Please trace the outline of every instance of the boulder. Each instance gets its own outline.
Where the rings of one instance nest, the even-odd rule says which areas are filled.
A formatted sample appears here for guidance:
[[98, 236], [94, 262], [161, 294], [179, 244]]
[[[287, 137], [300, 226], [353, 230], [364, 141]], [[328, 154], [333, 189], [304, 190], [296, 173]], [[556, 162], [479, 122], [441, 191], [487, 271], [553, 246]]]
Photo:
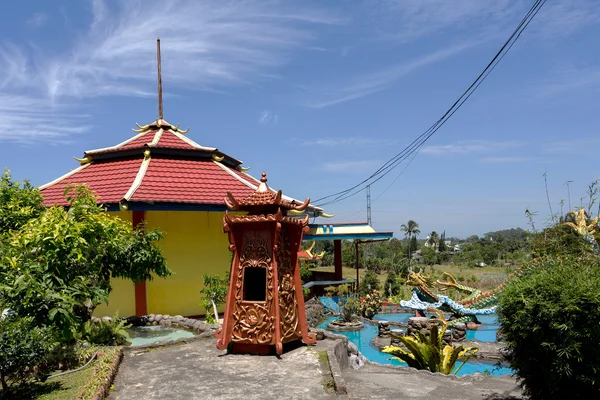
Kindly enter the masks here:
[[347, 344], [348, 352], [348, 353], [354, 355], [358, 355], [359, 351], [357, 346], [353, 343], [350, 341], [348, 341], [348, 346]]

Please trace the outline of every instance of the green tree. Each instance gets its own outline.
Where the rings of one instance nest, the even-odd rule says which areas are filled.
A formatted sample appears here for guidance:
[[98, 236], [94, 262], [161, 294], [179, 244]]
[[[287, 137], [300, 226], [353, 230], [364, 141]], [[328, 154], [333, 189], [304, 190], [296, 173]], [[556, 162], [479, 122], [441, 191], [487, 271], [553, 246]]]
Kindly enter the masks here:
[[405, 236], [408, 240], [409, 244], [407, 247], [409, 260], [410, 260], [412, 256], [412, 252], [416, 250], [417, 246], [415, 245], [413, 250], [412, 241], [413, 237], [416, 245], [416, 237], [420, 232], [418, 223], [412, 220], [408, 220], [407, 224], [401, 224], [401, 230], [404, 232]]
[[30, 378], [34, 373], [34, 367], [43, 361], [54, 347], [55, 341], [53, 329], [46, 327], [37, 327], [32, 324], [32, 318], [20, 318], [16, 315], [12, 315], [5, 317], [0, 317], [0, 382], [4, 393], [9, 390], [8, 383], [20, 383]]
[[395, 296], [399, 294], [401, 290], [401, 286], [399, 282], [398, 283], [398, 278], [396, 274], [392, 268], [388, 274], [386, 280], [384, 284], [383, 295], [384, 297], [388, 297]]
[[369, 293], [375, 290], [380, 290], [380, 283], [378, 275], [375, 271], [371, 270], [367, 270], [365, 276], [360, 284], [359, 288], [359, 292], [362, 297]]
[[153, 275], [164, 277], [171, 274], [157, 245], [162, 234], [156, 230], [132, 229], [131, 224], [107, 214], [86, 187], [78, 186], [67, 189], [66, 195], [71, 205], [68, 210], [61, 207], [52, 207], [45, 210], [38, 216], [31, 219], [18, 230], [11, 231], [7, 240], [8, 246], [4, 247], [4, 257], [0, 262], [0, 302], [22, 317], [32, 317], [36, 326], [56, 326], [60, 330], [61, 340], [72, 341], [85, 322], [89, 320], [95, 307], [102, 302], [107, 302], [111, 288], [110, 279], [115, 277], [130, 279], [136, 282], [153, 279]]
[[44, 210], [42, 197], [38, 190], [27, 181], [22, 183], [12, 181], [11, 175], [9, 170], [5, 169], [3, 174], [0, 179], [0, 237], [8, 232], [19, 228], [31, 219], [40, 215]]
[[434, 249], [436, 249], [438, 245], [439, 241], [439, 236], [437, 232], [436, 231], [432, 231], [429, 235], [426, 241], [427, 244]]
[[436, 251], [433, 248], [429, 247], [422, 247], [421, 250], [421, 254], [423, 258], [423, 262], [428, 265], [432, 265], [436, 264], [438, 259]]

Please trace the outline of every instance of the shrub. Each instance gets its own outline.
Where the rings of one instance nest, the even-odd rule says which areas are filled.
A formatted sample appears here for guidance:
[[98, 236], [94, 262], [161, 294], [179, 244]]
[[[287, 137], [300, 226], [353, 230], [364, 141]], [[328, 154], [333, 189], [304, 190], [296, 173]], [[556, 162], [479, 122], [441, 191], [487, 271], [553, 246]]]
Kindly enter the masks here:
[[600, 332], [600, 260], [593, 256], [584, 257], [562, 256], [546, 258], [529, 263], [529, 268], [522, 276], [512, 281], [500, 295], [498, 313], [503, 335], [510, 351], [510, 362], [527, 394], [534, 399], [592, 398], [592, 394], [600, 395], [600, 347], [598, 343]]
[[[393, 355], [413, 368], [446, 374], [457, 374], [460, 369], [467, 361], [477, 353], [479, 349], [474, 347], [463, 348], [463, 346], [454, 347], [450, 345], [444, 345], [443, 336], [449, 324], [441, 317], [441, 326], [434, 324], [431, 328], [430, 334], [428, 337], [419, 331], [417, 336], [395, 336], [396, 339], [400, 340], [406, 349], [392, 345], [386, 347], [381, 351]], [[458, 359], [462, 357], [462, 364], [455, 368]]]
[[359, 311], [362, 316], [366, 318], [371, 319], [379, 312], [381, 311], [382, 307], [382, 301], [378, 291], [374, 290], [369, 295], [368, 293], [364, 299], [360, 299], [360, 306]]
[[223, 278], [217, 275], [213, 275], [203, 274], [203, 279], [204, 287], [200, 292], [202, 295], [202, 305], [205, 310], [205, 314], [206, 322], [212, 324], [216, 323], [218, 320], [218, 313], [217, 309], [220, 304], [224, 304], [226, 301], [229, 283], [227, 278]]
[[393, 270], [390, 270], [384, 284], [383, 296], [391, 297], [395, 296], [399, 294], [401, 290], [401, 286], [398, 281], [398, 278], [396, 274]]
[[119, 321], [118, 315], [116, 315], [110, 319], [101, 319], [96, 322], [89, 320], [83, 326], [81, 335], [81, 339], [87, 341], [92, 344], [105, 345], [122, 345], [128, 342], [130, 338], [127, 329], [132, 325], [126, 325], [126, 320]]
[[367, 270], [364, 278], [362, 282], [360, 282], [359, 295], [364, 296], [374, 290], [380, 290], [380, 283], [378, 275], [374, 270]]
[[16, 315], [0, 317], [0, 381], [3, 391], [8, 390], [8, 382], [19, 383], [31, 378], [34, 374], [34, 367], [43, 361], [55, 345], [55, 337], [54, 332], [51, 328], [45, 327], [36, 327], [32, 325], [33, 318], [21, 318]]

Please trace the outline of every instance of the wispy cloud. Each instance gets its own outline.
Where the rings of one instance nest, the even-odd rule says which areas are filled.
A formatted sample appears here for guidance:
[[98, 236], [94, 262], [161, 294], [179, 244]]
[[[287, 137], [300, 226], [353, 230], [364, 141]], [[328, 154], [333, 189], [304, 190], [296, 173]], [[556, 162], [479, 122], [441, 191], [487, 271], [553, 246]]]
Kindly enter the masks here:
[[460, 141], [452, 144], [429, 146], [422, 147], [421, 153], [435, 156], [450, 155], [463, 155], [477, 153], [492, 152], [509, 149], [520, 147], [524, 145], [524, 142], [516, 141], [492, 141], [477, 140], [473, 141]]
[[481, 40], [477, 40], [448, 47], [415, 59], [401, 63], [392, 67], [370, 73], [354, 78], [349, 82], [345, 82], [333, 87], [326, 87], [316, 90], [319, 100], [308, 102], [308, 106], [316, 108], [322, 108], [338, 104], [363, 97], [387, 88], [401, 78], [422, 67], [442, 61], [451, 57], [482, 42]]
[[585, 138], [573, 138], [569, 140], [562, 140], [546, 142], [541, 145], [542, 151], [549, 153], [576, 153], [587, 154], [590, 148], [596, 148], [600, 143], [600, 138], [596, 136], [592, 136]]
[[530, 157], [506, 156], [501, 156], [495, 157], [482, 157], [479, 161], [484, 163], [505, 164], [511, 164], [527, 162], [534, 160]]
[[330, 138], [303, 139], [299, 144], [306, 146], [338, 147], [342, 146], [357, 147], [376, 146], [393, 145], [399, 142], [395, 140], [378, 139], [357, 137], [343, 137], [337, 138], [333, 137]]
[[275, 125], [278, 123], [279, 119], [279, 115], [269, 110], [263, 110], [259, 115], [258, 120], [259, 124], [266, 125]]
[[556, 97], [565, 93], [582, 89], [586, 89], [585, 93], [588, 93], [595, 88], [600, 91], [600, 67], [569, 68], [560, 70], [543, 82], [531, 87], [526, 90], [530, 95], [537, 98], [552, 97]]
[[26, 21], [27, 25], [28, 25], [36, 27], [40, 27], [46, 24], [49, 20], [49, 15], [42, 12], [36, 12]]
[[354, 173], [363, 172], [364, 169], [372, 168], [376, 165], [380, 164], [380, 160], [357, 160], [353, 161], [346, 161], [332, 162], [326, 163], [320, 168], [329, 172], [338, 172]]
[[[100, 0], [93, 0], [90, 22], [86, 30], [75, 36], [76, 42], [62, 52], [38, 49], [33, 54], [29, 48], [20, 48], [10, 44], [0, 46], [0, 68], [3, 72], [0, 82], [0, 103], [5, 104], [16, 95], [28, 98], [23, 103], [45, 102], [53, 106], [72, 104], [81, 99], [104, 96], [130, 96], [145, 97], [154, 93], [156, 70], [155, 39], [161, 36], [163, 71], [166, 92], [171, 87], [184, 87], [197, 90], [214, 90], [233, 85], [246, 85], [271, 78], [270, 72], [289, 62], [289, 52], [294, 49], [304, 48], [315, 39], [312, 27], [316, 24], [339, 24], [345, 21], [323, 9], [309, 8], [296, 4], [254, 0], [241, 2], [221, 1], [133, 1], [110, 3]], [[46, 137], [32, 132], [29, 137], [43, 139]], [[22, 112], [31, 111], [23, 107]]]

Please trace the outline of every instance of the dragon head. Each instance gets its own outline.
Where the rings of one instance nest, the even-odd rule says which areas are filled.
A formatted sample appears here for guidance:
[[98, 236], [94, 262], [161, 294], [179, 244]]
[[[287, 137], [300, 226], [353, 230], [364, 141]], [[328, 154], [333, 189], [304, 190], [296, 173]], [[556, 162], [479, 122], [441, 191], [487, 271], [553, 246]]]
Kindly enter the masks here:
[[412, 286], [417, 286], [430, 287], [433, 283], [431, 276], [421, 273], [417, 273], [413, 272], [409, 274], [406, 283]]

